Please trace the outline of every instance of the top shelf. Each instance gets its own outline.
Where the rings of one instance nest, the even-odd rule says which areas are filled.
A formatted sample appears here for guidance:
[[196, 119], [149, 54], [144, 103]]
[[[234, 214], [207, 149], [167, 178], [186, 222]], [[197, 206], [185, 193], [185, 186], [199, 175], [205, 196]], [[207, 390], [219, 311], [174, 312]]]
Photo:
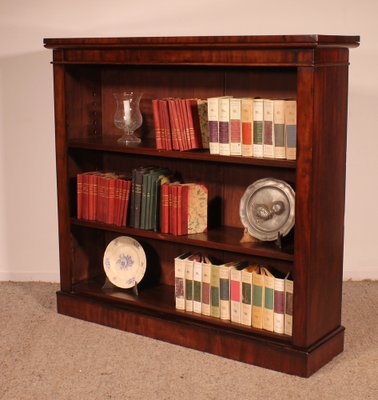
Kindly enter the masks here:
[[200, 161], [246, 165], [251, 165], [292, 169], [296, 169], [296, 160], [287, 160], [264, 158], [233, 156], [225, 156], [210, 154], [208, 150], [182, 151], [178, 151], [156, 150], [154, 139], [143, 140], [141, 144], [135, 145], [124, 146], [117, 143], [117, 137], [113, 136], [96, 136], [96, 137], [73, 139], [69, 140], [68, 145], [69, 148], [103, 151], [110, 152], [132, 154], [146, 156], [166, 158], [181, 159]]

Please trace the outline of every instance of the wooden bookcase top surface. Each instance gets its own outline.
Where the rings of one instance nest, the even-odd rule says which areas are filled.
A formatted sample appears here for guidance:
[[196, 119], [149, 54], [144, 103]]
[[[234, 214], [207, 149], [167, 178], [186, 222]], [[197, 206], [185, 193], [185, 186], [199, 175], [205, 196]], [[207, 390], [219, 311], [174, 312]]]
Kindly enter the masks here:
[[347, 47], [355, 47], [359, 46], [360, 36], [354, 36], [308, 34], [307, 34], [305, 35], [281, 35], [227, 36], [191, 36], [169, 37], [152, 37], [104, 38], [48, 38], [44, 39], [44, 44], [46, 48], [54, 49], [61, 48], [88, 47], [86, 48], [100, 47], [161, 46], [165, 46], [169, 47], [178, 45], [183, 46], [205, 46], [252, 47], [278, 47], [311, 48], [328, 46]]

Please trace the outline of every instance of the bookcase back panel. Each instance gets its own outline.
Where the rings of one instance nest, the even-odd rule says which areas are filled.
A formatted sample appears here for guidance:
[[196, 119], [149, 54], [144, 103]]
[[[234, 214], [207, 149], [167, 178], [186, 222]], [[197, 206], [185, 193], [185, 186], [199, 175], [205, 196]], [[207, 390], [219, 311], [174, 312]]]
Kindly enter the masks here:
[[89, 230], [82, 227], [73, 226], [71, 230], [71, 243], [72, 283], [75, 284], [81, 281], [88, 280], [100, 277], [106, 278], [104, 276], [102, 261], [106, 241], [104, 232], [100, 230], [94, 229]]
[[65, 124], [66, 126], [68, 139], [75, 138], [90, 137], [102, 135], [102, 119], [101, 72], [98, 67], [88, 66], [83, 66], [78, 68], [67, 66], [65, 76], [65, 96], [66, 118]]

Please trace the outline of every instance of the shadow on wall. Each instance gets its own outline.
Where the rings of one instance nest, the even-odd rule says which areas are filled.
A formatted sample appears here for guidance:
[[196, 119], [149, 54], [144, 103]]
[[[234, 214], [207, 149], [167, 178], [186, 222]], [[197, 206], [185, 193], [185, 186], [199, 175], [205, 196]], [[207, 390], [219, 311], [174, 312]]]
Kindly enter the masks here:
[[55, 163], [55, 149], [53, 107], [53, 88], [52, 67], [50, 63], [51, 52], [42, 50], [35, 53], [27, 53], [7, 58], [0, 58], [0, 82], [1, 86], [0, 97], [0, 207], [2, 250], [0, 256], [0, 280], [58, 280], [58, 256]]

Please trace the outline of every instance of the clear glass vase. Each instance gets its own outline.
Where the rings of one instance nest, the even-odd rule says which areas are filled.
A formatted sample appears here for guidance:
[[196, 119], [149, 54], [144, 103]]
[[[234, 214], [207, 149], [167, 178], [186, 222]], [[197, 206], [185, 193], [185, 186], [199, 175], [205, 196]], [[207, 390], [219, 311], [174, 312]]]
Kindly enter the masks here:
[[113, 93], [116, 101], [117, 108], [114, 117], [114, 122], [116, 127], [124, 130], [123, 136], [118, 139], [118, 143], [125, 144], [136, 144], [141, 142], [141, 139], [133, 133], [142, 125], [143, 119], [140, 110], [140, 100], [143, 94], [142, 93], [121, 91], [123, 92], [119, 92]]

